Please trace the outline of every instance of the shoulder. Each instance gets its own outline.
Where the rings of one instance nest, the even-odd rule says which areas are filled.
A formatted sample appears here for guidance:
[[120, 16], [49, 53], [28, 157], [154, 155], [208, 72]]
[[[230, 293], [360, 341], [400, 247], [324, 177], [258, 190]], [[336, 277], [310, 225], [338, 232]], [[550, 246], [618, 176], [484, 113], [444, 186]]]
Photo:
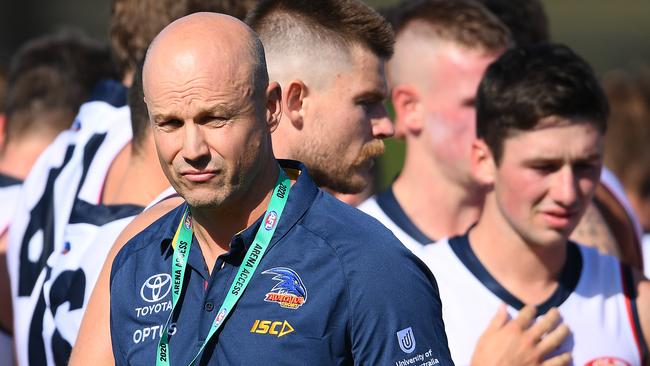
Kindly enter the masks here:
[[374, 294], [378, 297], [385, 296], [386, 289], [392, 289], [407, 293], [419, 291], [426, 287], [428, 294], [437, 294], [437, 287], [433, 276], [424, 263], [398, 240], [393, 233], [374, 218], [350, 206], [339, 201], [326, 193], [316, 199], [308, 214], [302, 219], [301, 224], [331, 247], [341, 266], [344, 275], [347, 280], [350, 291], [361, 294]]
[[374, 218], [390, 229], [392, 229], [391, 225], [387, 225], [387, 223], [393, 223], [383, 209], [379, 204], [377, 200], [376, 196], [372, 196], [360, 204], [357, 209]]
[[402, 257], [409, 256], [410, 253], [391, 231], [373, 217], [340, 201], [328, 194], [323, 192], [315, 200], [311, 208], [301, 221], [301, 225], [327, 242], [340, 257], [358, 262], [383, 259], [400, 261]]
[[[112, 265], [113, 269], [121, 267], [131, 254], [152, 246], [159, 246], [163, 237], [174, 225], [173, 219], [180, 209], [180, 205], [184, 202], [181, 197], [174, 197], [169, 199], [162, 201], [144, 211], [126, 226], [117, 239], [111, 250], [111, 255], [114, 259]], [[113, 271], [111, 271], [111, 278], [113, 275]]]
[[592, 278], [607, 276], [607, 277], [611, 276], [611, 272], [614, 271], [620, 272], [620, 268], [621, 264], [619, 259], [610, 254], [602, 253], [595, 247], [589, 246], [579, 243], [571, 241], [569, 245], [575, 246], [579, 251], [583, 270], [582, 271], [585, 276]]

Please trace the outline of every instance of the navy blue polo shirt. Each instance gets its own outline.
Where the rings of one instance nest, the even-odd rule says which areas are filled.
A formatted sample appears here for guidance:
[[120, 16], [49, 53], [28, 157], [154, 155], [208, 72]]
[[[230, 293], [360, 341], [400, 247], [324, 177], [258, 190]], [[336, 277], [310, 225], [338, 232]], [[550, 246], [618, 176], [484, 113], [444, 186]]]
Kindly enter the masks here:
[[[202, 365], [416, 365], [452, 365], [441, 315], [441, 305], [435, 280], [425, 265], [401, 244], [391, 232], [374, 219], [317, 188], [301, 163], [281, 160], [282, 167], [302, 170], [292, 189], [283, 214], [268, 249], [246, 290], [222, 327], [208, 344], [198, 363]], [[115, 257], [110, 276], [110, 323], [113, 352], [117, 365], [151, 365], [155, 363], [157, 344], [171, 309], [171, 285], [172, 237], [185, 208], [185, 203], [159, 219], [128, 242]], [[189, 255], [185, 278], [185, 287], [170, 326], [170, 357], [172, 365], [186, 366], [199, 350], [261, 222], [261, 218], [255, 223], [232, 238], [229, 252], [219, 257], [210, 276], [195, 238]]]

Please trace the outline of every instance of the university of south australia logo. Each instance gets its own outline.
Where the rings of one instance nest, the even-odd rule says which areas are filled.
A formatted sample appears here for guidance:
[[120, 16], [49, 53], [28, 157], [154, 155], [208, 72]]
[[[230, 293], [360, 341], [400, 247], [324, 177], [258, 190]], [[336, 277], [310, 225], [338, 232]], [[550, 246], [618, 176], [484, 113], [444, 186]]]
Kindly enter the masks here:
[[150, 303], [157, 302], [164, 298], [170, 292], [171, 288], [171, 276], [165, 273], [161, 273], [152, 276], [147, 279], [143, 284], [140, 291], [141, 296], [143, 300]]
[[397, 332], [397, 337], [399, 346], [403, 352], [407, 353], [411, 353], [415, 350], [416, 344], [412, 329], [413, 328], [409, 327], [404, 329]]
[[262, 274], [273, 275], [272, 279], [278, 281], [278, 282], [265, 297], [264, 301], [269, 302], [274, 302], [280, 305], [281, 307], [291, 309], [297, 309], [305, 303], [307, 298], [307, 291], [301, 279], [297, 273], [290, 268], [282, 267], [276, 267], [262, 272]]

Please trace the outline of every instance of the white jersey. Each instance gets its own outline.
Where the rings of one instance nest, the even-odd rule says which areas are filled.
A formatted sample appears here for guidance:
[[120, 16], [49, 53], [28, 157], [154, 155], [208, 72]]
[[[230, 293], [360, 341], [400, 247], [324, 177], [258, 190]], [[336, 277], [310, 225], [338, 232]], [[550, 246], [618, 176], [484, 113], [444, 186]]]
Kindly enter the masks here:
[[404, 211], [396, 199], [391, 186], [389, 189], [383, 192], [369, 198], [358, 206], [357, 208], [369, 215], [374, 217], [390, 230], [407, 248], [414, 252], [420, 251], [423, 247], [433, 243], [434, 241], [421, 232]]
[[642, 242], [643, 231], [642, 227], [635, 213], [634, 212], [621, 183], [615, 175], [610, 170], [605, 167], [604, 166], [601, 172], [600, 182], [615, 198], [625, 211], [630, 221], [634, 227], [634, 233], [638, 241]]
[[[602, 364], [628, 366], [641, 365], [641, 354], [645, 347], [636, 329], [640, 329], [634, 305], [627, 291], [630, 284], [624, 279], [622, 267], [615, 258], [599, 254], [596, 249], [569, 243], [567, 262], [562, 273], [558, 288], [548, 300], [537, 306], [541, 315], [554, 306], [558, 308], [564, 322], [571, 331], [571, 336], [564, 341], [554, 355], [567, 351], [571, 353], [574, 365], [598, 365]], [[524, 304], [499, 284], [483, 266], [473, 252], [466, 235], [449, 239], [444, 239], [416, 253], [428, 266], [436, 278], [443, 307], [443, 318], [452, 357], [456, 365], [469, 365], [477, 341], [502, 303], [506, 302], [510, 316], [514, 317]]]
[[7, 258], [13, 295], [14, 329], [18, 363], [22, 365], [55, 365], [66, 364], [80, 322], [67, 319], [79, 318], [95, 280], [86, 277], [85, 270], [99, 270], [104, 262], [106, 251], [102, 248], [88, 248], [98, 230], [110, 222], [135, 215], [142, 207], [100, 205], [103, 186], [112, 161], [131, 139], [130, 113], [127, 106], [117, 107], [102, 101], [94, 101], [83, 104], [72, 128], [61, 133], [37, 160], [24, 183], [24, 189], [9, 231], [9, 244]]
[[[63, 252], [59, 253], [51, 268], [51, 280], [44, 282], [43, 290], [46, 308], [45, 321], [53, 323], [43, 327], [43, 338], [46, 345], [50, 339], [54, 343], [56, 336], [65, 339], [65, 345], [74, 346], [84, 313], [103, 264], [110, 250], [118, 236], [131, 221], [142, 211], [143, 207], [132, 205], [98, 205], [87, 209], [88, 215], [88, 220], [70, 223], [66, 229], [66, 247]], [[57, 350], [53, 346], [52, 351], [56, 359], [68, 359], [70, 349]], [[177, 193], [171, 188], [166, 190], [155, 199], [148, 207]], [[61, 305], [60, 298], [70, 302], [70, 308], [63, 311], [57, 311], [57, 307]], [[93, 222], [93, 217], [102, 216], [106, 218], [106, 223], [99, 225], [97, 221]], [[72, 281], [63, 281], [67, 278], [71, 277]]]

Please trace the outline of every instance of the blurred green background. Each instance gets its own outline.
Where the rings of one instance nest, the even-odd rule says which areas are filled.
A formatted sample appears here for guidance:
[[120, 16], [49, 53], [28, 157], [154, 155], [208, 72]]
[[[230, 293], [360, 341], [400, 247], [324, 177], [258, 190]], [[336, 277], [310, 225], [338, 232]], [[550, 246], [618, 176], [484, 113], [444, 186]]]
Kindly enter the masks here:
[[[650, 0], [543, 0], [549, 20], [553, 40], [567, 44], [592, 63], [598, 73], [602, 74], [612, 69], [638, 67], [650, 61]], [[0, 66], [6, 66], [11, 55], [25, 40], [63, 28], [80, 28], [99, 40], [106, 40], [110, 0], [0, 0]], [[384, 187], [399, 171], [403, 157], [403, 147], [399, 141], [387, 141], [387, 153], [378, 165], [380, 169], [378, 188]], [[371, 5], [376, 7], [397, 3], [393, 0], [366, 0]]]

